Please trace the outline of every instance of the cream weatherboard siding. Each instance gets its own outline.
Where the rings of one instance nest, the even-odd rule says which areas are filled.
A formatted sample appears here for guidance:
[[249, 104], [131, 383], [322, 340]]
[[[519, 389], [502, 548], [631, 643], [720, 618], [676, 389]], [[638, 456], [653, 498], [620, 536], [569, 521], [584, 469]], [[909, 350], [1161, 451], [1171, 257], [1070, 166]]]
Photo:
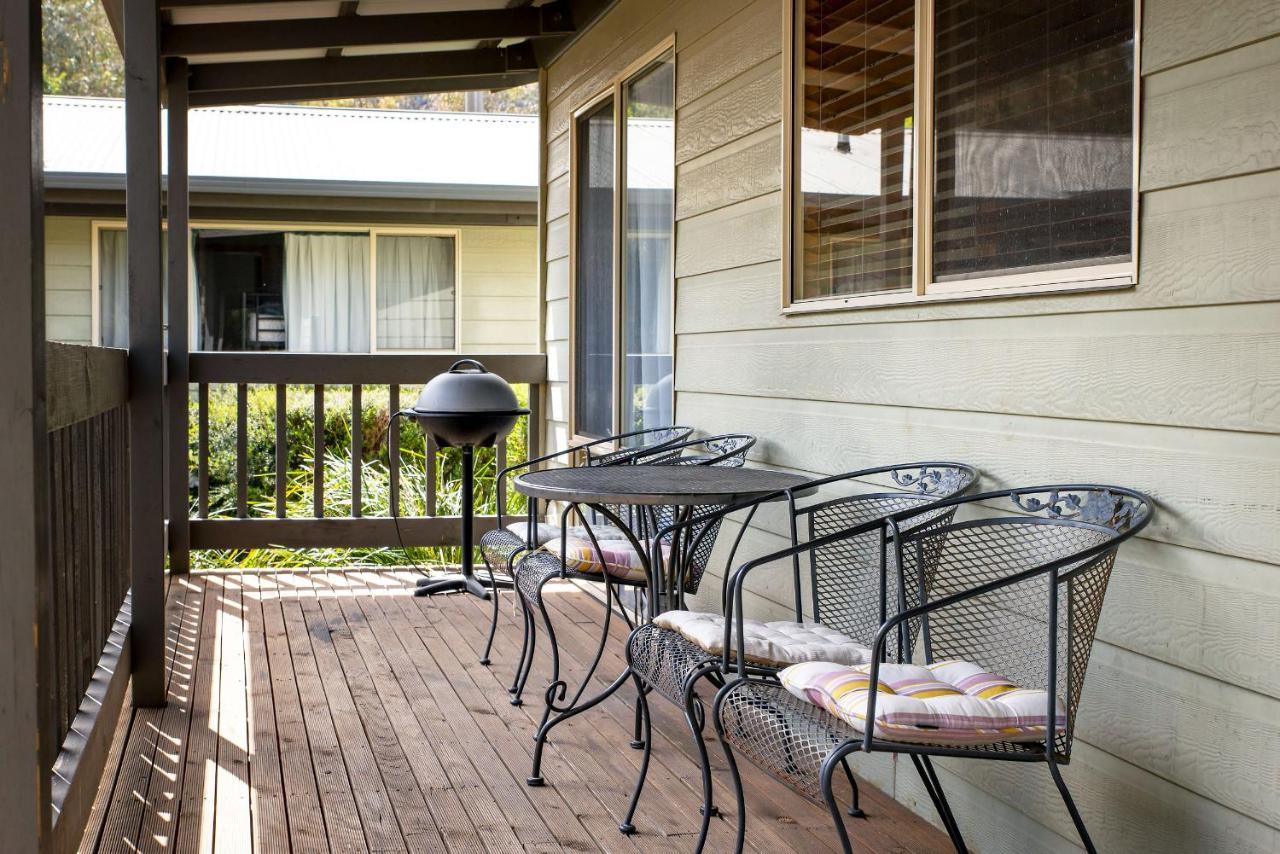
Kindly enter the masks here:
[[[548, 442], [562, 448], [567, 437], [569, 136], [571, 113], [653, 45], [674, 32], [677, 49], [677, 420], [706, 432], [742, 430], [761, 436], [753, 460], [812, 474], [919, 458], [955, 458], [977, 464], [991, 487], [1059, 480], [1108, 480], [1147, 489], [1162, 503], [1158, 521], [1121, 556], [1107, 599], [1081, 706], [1075, 754], [1065, 773], [1101, 851], [1278, 852], [1280, 845], [1280, 10], [1274, 0], [1228, 0], [1208, 10], [1193, 0], [1144, 0], [1139, 285], [1129, 290], [784, 316], [780, 311], [783, 0], [623, 1], [581, 38], [547, 72], [544, 336], [549, 359]], [[1044, 767], [942, 760], [941, 774], [968, 841], [980, 852], [1075, 851], [1080, 846]], [[859, 756], [858, 771], [936, 823], [935, 813], [909, 762]], [[783, 545], [780, 514], [765, 510], [744, 539], [745, 556]], [[788, 571], [757, 582], [750, 601], [758, 614], [781, 609]], [[703, 584], [704, 605], [718, 600], [720, 561]]]
[[[534, 226], [460, 226], [461, 350], [478, 353], [537, 352], [539, 347], [538, 317], [537, 230]], [[79, 343], [90, 343], [92, 324], [91, 218], [46, 217], [47, 325], [49, 339]]]

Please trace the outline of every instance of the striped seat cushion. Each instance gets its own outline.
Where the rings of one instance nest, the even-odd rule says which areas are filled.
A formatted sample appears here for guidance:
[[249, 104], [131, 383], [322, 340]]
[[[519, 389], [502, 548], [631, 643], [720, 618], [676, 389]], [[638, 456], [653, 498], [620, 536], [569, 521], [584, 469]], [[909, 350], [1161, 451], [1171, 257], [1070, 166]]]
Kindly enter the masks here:
[[[640, 583], [647, 581], [647, 575], [642, 559], [630, 541], [625, 539], [615, 540], [603, 539], [597, 533], [599, 553], [589, 538], [570, 536], [566, 538], [567, 551], [561, 556], [561, 541], [558, 537], [546, 543], [543, 547], [549, 553], [563, 557], [565, 565], [568, 570], [586, 574], [600, 575], [605, 572], [617, 579]], [[664, 546], [664, 557], [669, 554], [669, 547]]]
[[[951, 745], [1045, 741], [1048, 696], [1045, 690], [1023, 688], [968, 661], [945, 661], [926, 666], [906, 664], [881, 664], [878, 676], [874, 737], [890, 741]], [[827, 710], [860, 731], [864, 731], [870, 686], [870, 665], [847, 666], [826, 662], [796, 663], [778, 674], [783, 686], [797, 697]], [[1066, 727], [1064, 705], [1057, 702], [1054, 726], [1059, 731]]]
[[[560, 526], [547, 522], [536, 522], [534, 546], [539, 546], [559, 538], [561, 531]], [[602, 524], [592, 526], [591, 530], [599, 540], [619, 540], [626, 538], [615, 526]], [[529, 532], [529, 525], [527, 519], [507, 524], [505, 529], [525, 542]], [[569, 527], [569, 536], [588, 538], [585, 527], [579, 526]]]
[[[750, 619], [743, 619], [744, 649], [748, 662], [774, 667], [780, 667], [801, 662], [830, 661], [848, 665], [864, 663], [870, 661], [870, 651], [846, 635], [817, 623], [782, 621], [763, 622]], [[671, 610], [659, 615], [654, 621], [655, 626], [675, 632], [712, 655], [723, 656], [725, 621], [724, 615], [684, 610]], [[736, 659], [736, 639], [730, 655]]]

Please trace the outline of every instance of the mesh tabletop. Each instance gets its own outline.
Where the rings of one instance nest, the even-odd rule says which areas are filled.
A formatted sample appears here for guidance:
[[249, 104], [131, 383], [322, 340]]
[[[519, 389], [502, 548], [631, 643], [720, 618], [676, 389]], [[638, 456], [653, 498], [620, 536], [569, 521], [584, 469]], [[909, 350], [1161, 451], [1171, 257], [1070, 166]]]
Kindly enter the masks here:
[[733, 503], [804, 484], [806, 477], [772, 470], [707, 466], [625, 466], [567, 468], [525, 473], [514, 480], [515, 488], [523, 494], [540, 499], [587, 504], [657, 505], [700, 505]]

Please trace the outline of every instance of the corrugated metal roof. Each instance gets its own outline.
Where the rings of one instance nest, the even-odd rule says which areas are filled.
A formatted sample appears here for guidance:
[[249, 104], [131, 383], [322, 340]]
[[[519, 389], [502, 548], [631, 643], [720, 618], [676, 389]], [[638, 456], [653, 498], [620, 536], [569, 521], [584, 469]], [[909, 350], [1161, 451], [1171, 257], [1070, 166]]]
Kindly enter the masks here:
[[[200, 108], [189, 113], [190, 179], [194, 191], [335, 195], [377, 197], [398, 196], [532, 201], [536, 199], [537, 161], [537, 120], [536, 116], [275, 106]], [[123, 100], [46, 96], [44, 101], [46, 185], [50, 187], [123, 188], [125, 165], [125, 124]]]

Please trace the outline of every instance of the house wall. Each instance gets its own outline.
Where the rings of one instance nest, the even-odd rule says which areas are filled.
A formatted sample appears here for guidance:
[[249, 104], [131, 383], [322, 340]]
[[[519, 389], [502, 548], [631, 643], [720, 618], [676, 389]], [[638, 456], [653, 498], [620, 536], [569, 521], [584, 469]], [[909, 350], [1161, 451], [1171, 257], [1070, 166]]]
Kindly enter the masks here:
[[[537, 229], [533, 226], [460, 226], [461, 350], [469, 352], [537, 352], [539, 347], [539, 307], [537, 269]], [[91, 217], [46, 216], [46, 312], [48, 338], [77, 343], [90, 343], [92, 327]]]
[[[1065, 773], [1100, 851], [1273, 852], [1280, 850], [1280, 298], [1280, 6], [1272, 0], [1225, 0], [1209, 12], [1193, 0], [1143, 0], [1140, 281], [1132, 290], [785, 316], [780, 313], [783, 0], [622, 0], [547, 71], [544, 337], [549, 358], [548, 441], [563, 448], [567, 436], [569, 127], [572, 112], [631, 61], [674, 31], [677, 45], [677, 420], [706, 432], [747, 431], [760, 436], [753, 462], [816, 473], [922, 458], [956, 458], [978, 465], [990, 487], [1057, 481], [1109, 481], [1149, 490], [1162, 506], [1156, 522], [1122, 553], [1112, 580], [1081, 705], [1075, 754]], [[983, 853], [1078, 850], [1075, 832], [1043, 766], [944, 760], [937, 764], [968, 841]], [[859, 772], [936, 823], [935, 813], [908, 760], [859, 756]], [[745, 539], [747, 554], [783, 544], [779, 513], [770, 509]], [[778, 608], [781, 587], [754, 590], [757, 614]], [[702, 583], [708, 602], [718, 599], [719, 579]]]

